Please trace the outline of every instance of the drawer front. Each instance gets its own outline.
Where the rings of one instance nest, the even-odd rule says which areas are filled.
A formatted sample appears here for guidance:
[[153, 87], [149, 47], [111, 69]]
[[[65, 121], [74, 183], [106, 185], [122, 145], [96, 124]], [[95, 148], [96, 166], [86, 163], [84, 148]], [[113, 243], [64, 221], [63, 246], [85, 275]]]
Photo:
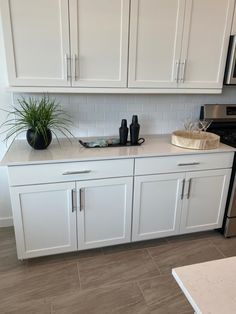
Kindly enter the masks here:
[[188, 155], [159, 157], [137, 158], [135, 161], [135, 175], [142, 175], [163, 173], [174, 172], [178, 172], [200, 170], [216, 169], [225, 168], [232, 168], [234, 153], [214, 153], [204, 154]]
[[134, 159], [120, 159], [118, 160], [109, 160], [95, 161], [83, 162], [63, 163], [47, 164], [35, 165], [15, 166], [11, 166], [8, 168], [9, 176], [9, 182], [10, 186], [15, 186], [33, 184], [49, 183], [58, 182], [73, 181], [116, 177], [133, 176], [133, 171]]

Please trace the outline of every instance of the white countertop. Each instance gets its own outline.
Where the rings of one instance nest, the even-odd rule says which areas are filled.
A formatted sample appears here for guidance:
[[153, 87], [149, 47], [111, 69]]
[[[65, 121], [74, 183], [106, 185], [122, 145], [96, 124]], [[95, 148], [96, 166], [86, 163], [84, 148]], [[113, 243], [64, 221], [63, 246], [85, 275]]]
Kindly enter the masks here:
[[162, 156], [194, 154], [219, 153], [226, 152], [234, 152], [236, 149], [226, 145], [220, 144], [219, 148], [210, 150], [193, 150], [180, 148], [171, 144], [171, 135], [152, 135], [150, 136], [144, 136], [146, 140], [145, 143], [140, 146], [127, 147], [101, 148], [85, 148], [79, 143], [77, 139], [73, 139], [71, 143], [66, 139], [60, 139], [60, 146], [54, 138], [49, 147], [45, 150], [35, 150], [29, 146], [29, 144], [24, 140], [16, 140], [12, 144], [1, 162], [1, 165], [13, 166], [15, 165], [38, 164], [46, 163], [65, 162], [88, 160], [116, 159], [121, 158], [132, 158]]
[[172, 270], [173, 275], [182, 290], [197, 314], [236, 314], [236, 257], [232, 257], [193, 265], [176, 268]]

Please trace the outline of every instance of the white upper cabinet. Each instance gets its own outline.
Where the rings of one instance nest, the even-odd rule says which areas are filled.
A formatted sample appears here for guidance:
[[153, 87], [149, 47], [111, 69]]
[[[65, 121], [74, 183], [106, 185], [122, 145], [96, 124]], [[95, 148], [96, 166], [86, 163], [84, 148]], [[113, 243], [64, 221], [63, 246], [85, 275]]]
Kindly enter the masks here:
[[221, 88], [222, 86], [225, 65], [229, 38], [234, 6], [234, 0], [186, 0], [185, 21], [183, 37], [179, 83], [179, 87], [184, 88]]
[[129, 77], [129, 87], [163, 88], [212, 89], [222, 88], [224, 70], [234, 6], [234, 0], [132, 0], [131, 11], [130, 44]]
[[[223, 77], [234, 9], [235, 0], [49, 0], [0, 0], [9, 78], [9, 85], [16, 87], [41, 87], [40, 91], [55, 91], [54, 87], [72, 87], [60, 91], [79, 92], [85, 90], [89, 92], [103, 91], [108, 92], [139, 93], [143, 92], [156, 93], [165, 91], [181, 93], [192, 91], [198, 93], [220, 93], [223, 83]], [[35, 88], [22, 88], [21, 91], [31, 91]]]
[[236, 35], [236, 10], [235, 8], [234, 12], [232, 26], [231, 31], [231, 35]]
[[129, 69], [129, 87], [165, 88], [172, 87], [177, 87], [177, 78], [180, 59], [181, 47], [181, 40], [183, 28], [184, 12], [184, 8], [185, 0], [131, 0], [130, 36]]
[[126, 87], [127, 83], [127, 65], [128, 45], [129, 23], [129, 0], [70, 0], [70, 23], [72, 66], [72, 86], [89, 87]]
[[66, 86], [70, 85], [69, 76], [69, 64], [65, 58], [70, 55], [69, 38], [68, 0], [42, 0], [38, 1], [26, 0], [1, 0], [1, 9], [7, 60], [9, 84], [13, 86]]

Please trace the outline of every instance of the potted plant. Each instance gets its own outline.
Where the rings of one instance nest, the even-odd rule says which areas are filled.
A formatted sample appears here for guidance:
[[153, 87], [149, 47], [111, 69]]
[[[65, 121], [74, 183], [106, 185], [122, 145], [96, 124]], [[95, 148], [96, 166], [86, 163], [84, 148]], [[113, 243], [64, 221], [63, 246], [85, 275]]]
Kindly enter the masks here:
[[52, 141], [52, 132], [58, 140], [57, 131], [68, 138], [73, 134], [69, 131], [69, 127], [71, 124], [71, 120], [69, 115], [65, 111], [61, 109], [59, 103], [56, 103], [55, 99], [51, 100], [48, 96], [44, 95], [40, 100], [31, 97], [27, 100], [24, 98], [18, 99], [19, 107], [13, 107], [13, 110], [9, 111], [8, 112], [7, 120], [0, 126], [5, 128], [6, 135], [5, 140], [7, 140], [13, 136], [14, 136], [14, 140], [20, 133], [26, 132], [26, 138], [30, 146], [31, 146], [35, 149], [46, 149]]

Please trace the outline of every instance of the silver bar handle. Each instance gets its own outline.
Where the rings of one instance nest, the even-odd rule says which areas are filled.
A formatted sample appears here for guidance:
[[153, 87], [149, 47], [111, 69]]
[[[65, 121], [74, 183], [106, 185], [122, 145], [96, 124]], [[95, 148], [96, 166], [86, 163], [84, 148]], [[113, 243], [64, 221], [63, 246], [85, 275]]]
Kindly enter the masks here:
[[175, 80], [178, 84], [179, 70], [180, 64], [180, 60], [176, 60], [176, 69], [175, 76]]
[[64, 175], [69, 175], [84, 174], [89, 173], [92, 171], [90, 170], [83, 170], [79, 171], [67, 171], [61, 174]]
[[181, 81], [183, 84], [185, 77], [185, 73], [186, 63], [186, 59], [181, 63], [182, 65], [182, 70]]
[[82, 188], [80, 190], [80, 211], [85, 210], [85, 190], [86, 189]]
[[78, 58], [76, 54], [74, 54], [74, 79], [76, 82], [78, 78], [77, 67]]
[[188, 191], [187, 195], [187, 199], [191, 198], [190, 197], [191, 189], [192, 182], [192, 179], [190, 179], [189, 182]]
[[66, 71], [67, 82], [68, 81], [72, 78], [71, 77], [70, 64], [71, 58], [68, 54], [65, 54]]
[[72, 212], [76, 211], [77, 207], [76, 196], [76, 190], [74, 189], [71, 190], [72, 202]]
[[185, 178], [182, 182], [182, 188], [181, 197], [181, 201], [184, 197], [184, 193], [185, 185]]
[[180, 163], [177, 165], [182, 167], [183, 166], [191, 166], [198, 165], [201, 163], [199, 162], [194, 162], [190, 163]]

